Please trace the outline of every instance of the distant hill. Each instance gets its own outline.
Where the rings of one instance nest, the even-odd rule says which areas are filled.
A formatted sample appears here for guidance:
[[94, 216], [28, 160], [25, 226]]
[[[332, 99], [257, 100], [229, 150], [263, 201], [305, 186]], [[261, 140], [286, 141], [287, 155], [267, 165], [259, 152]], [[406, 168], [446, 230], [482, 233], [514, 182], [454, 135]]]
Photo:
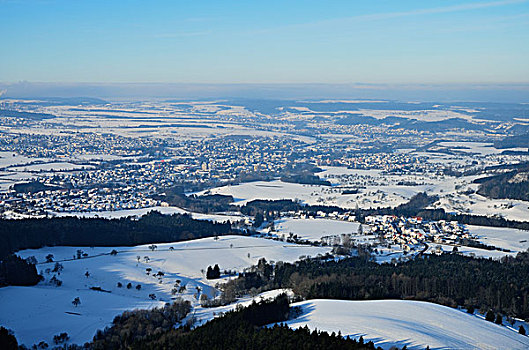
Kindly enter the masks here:
[[495, 147], [499, 149], [508, 148], [519, 148], [517, 147], [529, 148], [529, 133], [525, 133], [525, 134], [507, 137], [500, 141], [496, 141], [494, 144]]
[[23, 99], [17, 103], [28, 105], [50, 106], [87, 105], [104, 105], [109, 103], [104, 100], [99, 98], [89, 97], [45, 97], [43, 98], [37, 97], [33, 98]]
[[35, 120], [40, 120], [52, 118], [55, 118], [55, 116], [51, 114], [41, 113], [25, 112], [24, 110], [23, 112], [14, 110], [0, 109], [0, 117], [4, 117], [19, 118]]
[[529, 201], [529, 166], [522, 169], [484, 179], [480, 179], [481, 184], [477, 192], [477, 193], [486, 197], [498, 199], [513, 199]]
[[438, 121], [422, 121], [418, 120], [393, 116], [388, 116], [382, 119], [378, 119], [368, 116], [357, 114], [352, 114], [343, 117], [337, 120], [335, 124], [342, 125], [354, 125], [359, 124], [376, 125], [380, 125], [384, 124], [389, 125], [394, 129], [401, 129], [401, 128], [421, 131], [438, 132], [444, 132], [452, 129], [483, 130], [488, 126], [475, 123], [459, 118], [454, 118]]

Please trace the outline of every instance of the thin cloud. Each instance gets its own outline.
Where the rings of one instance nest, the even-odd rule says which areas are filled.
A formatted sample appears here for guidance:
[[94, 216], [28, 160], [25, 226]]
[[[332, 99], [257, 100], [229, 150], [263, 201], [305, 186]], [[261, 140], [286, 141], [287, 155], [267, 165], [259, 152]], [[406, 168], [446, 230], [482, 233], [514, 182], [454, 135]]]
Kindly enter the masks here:
[[208, 31], [203, 31], [185, 32], [165, 33], [154, 34], [153, 37], [156, 38], [161, 39], [168, 38], [166, 39], [173, 38], [181, 38], [188, 37], [205, 36], [209, 35], [212, 33], [209, 29]]
[[498, 7], [519, 4], [528, 2], [528, 0], [505, 0], [501, 1], [477, 2], [441, 7], [418, 9], [407, 11], [380, 13], [360, 15], [347, 17], [316, 21], [290, 25], [254, 31], [253, 34], [272, 32], [280, 30], [291, 29], [299, 29], [317, 26], [363, 21], [363, 22], [374, 21], [397, 18], [406, 17], [427, 15], [459, 12], [476, 10], [494, 7]]
[[446, 13], [458, 12], [482, 9], [486, 8], [504, 6], [523, 3], [527, 3], [527, 0], [508, 0], [504, 1], [480, 2], [442, 7], [424, 9], [420, 9], [408, 11], [384, 13], [369, 15], [356, 16], [351, 19], [377, 20], [395, 18], [402, 17]]

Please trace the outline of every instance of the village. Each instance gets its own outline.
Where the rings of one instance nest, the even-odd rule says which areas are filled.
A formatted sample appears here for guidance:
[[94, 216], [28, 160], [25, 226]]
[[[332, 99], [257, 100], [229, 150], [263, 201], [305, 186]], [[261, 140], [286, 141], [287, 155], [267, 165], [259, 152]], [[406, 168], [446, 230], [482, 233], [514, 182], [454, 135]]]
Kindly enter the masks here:
[[[477, 237], [471, 234], [466, 226], [456, 221], [437, 220], [439, 221], [425, 220], [420, 217], [407, 217], [391, 215], [372, 215], [364, 217], [359, 223], [354, 211], [342, 212], [323, 212], [291, 211], [282, 213], [280, 217], [263, 225], [264, 229], [259, 230], [260, 237], [282, 240], [286, 242], [312, 244], [328, 246], [343, 246], [349, 248], [358, 248], [377, 254], [396, 255], [401, 258], [406, 255], [410, 257], [424, 253], [431, 245], [435, 254], [442, 254], [443, 250], [439, 246], [453, 246], [452, 251], [457, 252], [459, 247], [467, 245], [492, 250], [496, 247], [482, 245], [476, 241]], [[293, 232], [281, 224], [286, 221], [294, 222], [300, 231], [313, 232], [311, 237], [303, 237], [302, 232]], [[343, 229], [347, 223], [351, 224], [348, 229]], [[322, 225], [326, 226], [324, 230], [317, 227]], [[337, 234], [328, 234], [335, 231]]]

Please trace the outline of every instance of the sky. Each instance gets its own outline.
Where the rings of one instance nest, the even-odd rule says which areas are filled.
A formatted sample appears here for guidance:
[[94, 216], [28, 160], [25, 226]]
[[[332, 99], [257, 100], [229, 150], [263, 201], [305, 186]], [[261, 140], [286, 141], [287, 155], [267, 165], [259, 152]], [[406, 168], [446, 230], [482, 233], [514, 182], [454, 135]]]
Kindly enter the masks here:
[[297, 84], [316, 83], [331, 84], [466, 84], [529, 83], [529, 0], [479, 1], [412, 1], [408, 0], [330, 1], [269, 1], [184, 1], [0, 0], [0, 82], [104, 83]]

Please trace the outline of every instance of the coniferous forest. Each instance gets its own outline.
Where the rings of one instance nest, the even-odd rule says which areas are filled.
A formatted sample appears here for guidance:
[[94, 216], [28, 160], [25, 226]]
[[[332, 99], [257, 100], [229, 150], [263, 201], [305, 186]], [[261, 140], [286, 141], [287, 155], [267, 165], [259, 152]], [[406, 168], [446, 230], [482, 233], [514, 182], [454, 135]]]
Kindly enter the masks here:
[[529, 319], [529, 252], [521, 253], [515, 258], [507, 257], [499, 261], [488, 259], [476, 259], [455, 254], [429, 255], [399, 264], [378, 264], [359, 257], [353, 257], [337, 261], [320, 259], [304, 260], [293, 264], [287, 263], [275, 265], [273, 274], [266, 272], [269, 268], [263, 267], [251, 272], [240, 275], [238, 279], [228, 282], [224, 288], [229, 294], [240, 295], [254, 288], [258, 290], [281, 288], [292, 288], [295, 293], [307, 299], [323, 298], [328, 299], [362, 300], [377, 299], [409, 299], [427, 301], [454, 307], [459, 306], [476, 309], [489, 310], [510, 316]]
[[16, 255], [12, 254], [0, 261], [0, 287], [9, 285], [28, 286], [37, 284], [40, 280], [41, 277], [39, 276], [35, 265], [21, 258]]
[[7, 220], [0, 219], [0, 287], [8, 285], [34, 285], [40, 280], [35, 265], [12, 254], [20, 249], [34, 249], [46, 246], [127, 246], [158, 242], [172, 242], [227, 234], [231, 232], [231, 223], [216, 223], [204, 220], [196, 220], [186, 214], [163, 215], [157, 212], [151, 212], [137, 220], [129, 218], [111, 219], [65, 217], [61, 218], [54, 218]]
[[216, 223], [205, 220], [195, 220], [190, 215], [184, 214], [163, 215], [154, 211], [136, 220], [129, 218], [112, 219], [67, 217], [57, 218], [36, 218], [16, 220], [0, 220], [0, 259], [12, 253], [22, 249], [34, 249], [49, 246], [129, 246], [156, 242], [158, 243], [179, 241], [227, 234], [231, 232], [231, 225], [227, 223]]
[[[274, 350], [287, 349], [376, 349], [372, 342], [366, 343], [361, 340], [345, 338], [338, 334], [329, 334], [325, 332], [311, 331], [306, 328], [293, 330], [282, 324], [270, 327], [265, 326], [287, 320], [290, 312], [289, 302], [286, 295], [280, 295], [275, 299], [252, 304], [245, 308], [239, 308], [213, 320], [200, 327], [191, 330], [187, 325], [176, 329], [158, 328], [145, 336], [130, 340], [127, 336], [120, 337], [119, 334], [129, 334], [130, 321], [123, 323], [123, 317], [116, 317], [110, 331], [99, 332], [92, 343], [86, 345], [94, 349], [187, 349], [194, 350], [213, 349], [270, 349]], [[142, 318], [142, 328], [150, 328], [151, 322], [146, 318]]]

